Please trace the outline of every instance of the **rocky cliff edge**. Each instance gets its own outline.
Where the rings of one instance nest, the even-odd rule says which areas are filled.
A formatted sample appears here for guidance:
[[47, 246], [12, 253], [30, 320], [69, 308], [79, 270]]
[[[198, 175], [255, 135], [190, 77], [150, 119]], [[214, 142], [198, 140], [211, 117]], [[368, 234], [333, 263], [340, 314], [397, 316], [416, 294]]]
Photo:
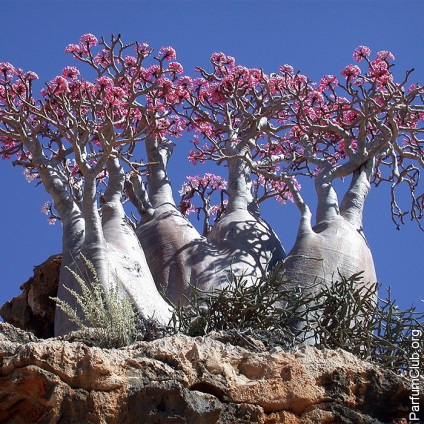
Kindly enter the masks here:
[[408, 416], [411, 402], [409, 398], [411, 389], [408, 379], [361, 360], [343, 350], [320, 350], [304, 345], [289, 353], [275, 347], [272, 351], [254, 352], [223, 341], [219, 334], [194, 338], [178, 335], [147, 342], [139, 342], [129, 347], [118, 349], [102, 349], [83, 342], [81, 337], [72, 336], [42, 340], [7, 323], [0, 323], [0, 422], [5, 423], [195, 423], [394, 423]]

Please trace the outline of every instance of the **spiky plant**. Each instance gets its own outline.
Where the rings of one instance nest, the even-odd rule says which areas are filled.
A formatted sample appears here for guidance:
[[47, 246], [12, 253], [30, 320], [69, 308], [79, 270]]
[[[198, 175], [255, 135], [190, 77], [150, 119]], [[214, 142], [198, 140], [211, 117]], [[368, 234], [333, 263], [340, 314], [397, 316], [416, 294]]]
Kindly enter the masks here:
[[[314, 291], [305, 292], [298, 288], [289, 289], [287, 284], [280, 281], [278, 269], [265, 277], [259, 278], [253, 283], [243, 276], [234, 276], [227, 287], [211, 292], [203, 292], [193, 287], [187, 306], [178, 305], [175, 309], [173, 320], [174, 330], [193, 336], [204, 335], [212, 331], [239, 331], [242, 335], [248, 329], [252, 335], [260, 338], [265, 345], [278, 344], [286, 348], [305, 341], [319, 348], [341, 348], [363, 359], [367, 359], [398, 372], [404, 372], [408, 367], [409, 359], [413, 351], [412, 336], [418, 339], [419, 346], [424, 346], [424, 313], [416, 311], [415, 306], [401, 311], [392, 299], [390, 289], [386, 299], [378, 298], [377, 293], [380, 288], [377, 284], [371, 287], [362, 281], [362, 272], [348, 277], [339, 275], [338, 279]], [[424, 361], [421, 357], [421, 365]]]
[[97, 273], [93, 265], [86, 257], [81, 256], [86, 266], [87, 272], [87, 276], [80, 275], [68, 268], [80, 287], [81, 291], [80, 293], [65, 286], [66, 290], [76, 299], [79, 309], [74, 309], [66, 302], [58, 298], [52, 298], [56, 304], [80, 330], [93, 329], [99, 341], [99, 345], [103, 347], [122, 347], [130, 344], [135, 340], [136, 332], [137, 315], [130, 300], [122, 296], [119, 290], [117, 283], [112, 285], [109, 290], [105, 289], [100, 283]]

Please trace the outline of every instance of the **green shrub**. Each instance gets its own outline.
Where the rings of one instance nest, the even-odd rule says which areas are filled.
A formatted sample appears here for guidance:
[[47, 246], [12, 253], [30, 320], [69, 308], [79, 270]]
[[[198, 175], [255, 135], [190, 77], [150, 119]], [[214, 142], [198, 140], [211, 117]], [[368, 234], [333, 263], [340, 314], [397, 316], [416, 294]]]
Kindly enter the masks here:
[[175, 331], [179, 331], [191, 336], [204, 335], [211, 331], [241, 329], [266, 330], [281, 329], [287, 339], [295, 339], [295, 335], [289, 328], [294, 316], [301, 316], [307, 304], [311, 302], [311, 297], [301, 295], [301, 291], [282, 286], [279, 275], [279, 268], [275, 268], [267, 277], [263, 277], [252, 280], [243, 276], [232, 276], [227, 287], [209, 292], [204, 292], [193, 286], [190, 298], [186, 297], [189, 306], [176, 305], [172, 321]]
[[341, 276], [330, 284], [321, 287], [317, 286], [305, 291], [298, 287], [290, 287], [289, 282], [281, 282], [281, 271], [277, 268], [266, 277], [258, 278], [253, 283], [243, 276], [234, 276], [227, 287], [207, 293], [193, 287], [187, 306], [178, 305], [175, 309], [172, 323], [174, 330], [193, 336], [204, 335], [212, 331], [237, 331], [241, 337], [247, 331], [270, 347], [278, 344], [284, 348], [292, 347], [301, 342], [307, 342], [319, 348], [341, 348], [352, 353], [361, 358], [371, 360], [387, 368], [400, 372], [407, 370], [413, 348], [412, 343], [413, 332], [420, 340], [420, 346], [424, 346], [424, 313], [418, 312], [412, 307], [402, 311], [394, 303], [389, 289], [387, 299], [378, 298], [377, 293], [379, 288], [377, 284], [369, 288], [363, 283], [361, 273], [348, 277]]
[[[243, 276], [233, 276], [227, 287], [206, 293], [193, 286], [187, 306], [176, 305], [169, 328], [165, 328], [152, 321], [144, 320], [136, 313], [130, 300], [121, 297], [117, 283], [108, 292], [102, 287], [92, 264], [83, 256], [90, 277], [84, 278], [69, 269], [81, 288], [80, 293], [65, 287], [75, 297], [79, 308], [73, 309], [61, 299], [54, 298], [59, 308], [82, 330], [89, 330], [90, 338], [95, 338], [100, 347], [119, 347], [131, 344], [136, 340], [151, 340], [178, 332], [193, 336], [202, 336], [214, 331], [225, 331], [231, 336], [230, 340], [239, 339], [248, 347], [256, 348], [245, 335], [258, 339], [269, 348], [278, 345], [286, 349], [303, 342], [311, 343], [318, 348], [341, 348], [363, 359], [367, 359], [398, 372], [407, 371], [412, 353], [416, 356], [417, 350], [412, 341], [418, 341], [419, 346], [424, 347], [424, 313], [416, 311], [414, 306], [402, 311], [397, 307], [388, 288], [386, 298], [378, 298], [378, 284], [368, 287], [362, 280], [361, 272], [347, 278], [341, 275], [329, 285], [310, 287], [307, 291], [283, 281], [278, 266], [266, 276], [252, 280]], [[421, 356], [420, 365], [424, 365], [422, 349], [418, 352]]]
[[119, 291], [119, 287], [117, 283], [107, 290], [101, 285], [94, 267], [92, 263], [86, 258], [82, 256], [87, 269], [88, 276], [84, 278], [72, 270], [68, 268], [80, 287], [81, 291], [80, 293], [65, 286], [65, 289], [69, 291], [76, 299], [79, 309], [74, 309], [66, 302], [58, 298], [53, 298], [57, 305], [80, 330], [91, 330], [91, 337], [94, 329], [98, 340], [98, 344], [103, 347], [119, 347], [128, 345], [134, 342], [136, 335], [137, 315], [130, 300], [122, 297]]

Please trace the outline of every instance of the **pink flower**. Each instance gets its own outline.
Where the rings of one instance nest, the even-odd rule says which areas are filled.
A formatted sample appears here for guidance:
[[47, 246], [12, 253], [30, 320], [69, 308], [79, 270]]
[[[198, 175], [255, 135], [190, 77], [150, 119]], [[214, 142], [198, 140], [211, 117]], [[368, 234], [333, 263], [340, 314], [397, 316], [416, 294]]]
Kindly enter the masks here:
[[27, 92], [28, 87], [21, 81], [19, 80], [14, 83], [12, 87], [17, 96], [24, 96]]
[[65, 52], [66, 53], [80, 53], [80, 46], [79, 46], [75, 44], [70, 44], [66, 47]]
[[38, 178], [39, 176], [37, 172], [28, 169], [24, 169], [23, 173], [24, 173], [25, 178], [28, 183], [30, 183]]
[[377, 53], [377, 59], [385, 60], [392, 59], [390, 60], [395, 60], [395, 58], [393, 54], [391, 52], [387, 51], [381, 51]]
[[309, 95], [309, 100], [311, 105], [318, 104], [322, 104], [324, 100], [324, 98], [322, 94], [318, 91], [312, 91]]
[[191, 93], [193, 89], [193, 81], [191, 77], [187, 76], [182, 76], [176, 81], [175, 86], [185, 95]]
[[417, 86], [416, 88], [416, 84], [411, 84], [409, 88], [408, 87], [408, 92], [412, 92], [412, 91], [416, 90]]
[[218, 176], [214, 174], [206, 173], [205, 176], [210, 182], [211, 183], [211, 187], [215, 190], [222, 190], [227, 188], [227, 181], [220, 176]]
[[98, 91], [97, 90], [96, 86], [92, 83], [88, 81], [82, 81], [80, 86], [81, 90], [83, 90], [87, 93], [94, 94]]
[[176, 115], [171, 115], [168, 130], [168, 132], [175, 136], [177, 138], [181, 137], [183, 132], [187, 125], [184, 119]]
[[48, 90], [49, 94], [55, 94], [55, 95], [69, 92], [68, 82], [65, 78], [61, 76], [58, 76], [54, 78], [47, 84], [48, 86]]
[[148, 44], [146, 43], [139, 44], [137, 43], [135, 50], [140, 56], [145, 57], [149, 56], [151, 54], [152, 50]]
[[297, 88], [301, 88], [302, 87], [309, 82], [306, 76], [302, 74], [296, 74], [293, 79], [293, 81], [296, 85]]
[[52, 206], [50, 201], [45, 202], [41, 207], [41, 212], [44, 214], [48, 215], [50, 211]]
[[106, 50], [104, 49], [94, 57], [94, 62], [99, 65], [106, 68], [106, 67], [110, 65], [111, 63], [110, 53]]
[[183, 69], [182, 65], [178, 62], [171, 62], [168, 67], [169, 71], [179, 74], [181, 74], [183, 73]]
[[369, 47], [365, 46], [358, 46], [360, 47], [356, 48], [353, 54], [353, 58], [354, 58], [356, 62], [358, 62], [362, 61], [362, 59], [370, 55], [371, 51]]
[[110, 106], [121, 106], [124, 98], [126, 94], [124, 90], [122, 88], [118, 87], [108, 87], [106, 90], [105, 100], [108, 104]]
[[194, 150], [190, 150], [188, 157], [188, 159], [193, 165], [197, 165], [198, 158], [196, 156], [196, 152]]
[[72, 80], [76, 80], [80, 74], [79, 70], [74, 66], [67, 66], [69, 67], [65, 67], [62, 71], [62, 76], [65, 78], [69, 78]]
[[320, 82], [319, 89], [321, 91], [323, 91], [327, 89], [331, 89], [333, 84], [335, 86], [339, 85], [338, 84], [338, 81], [336, 77], [332, 75], [327, 75], [323, 77]]
[[30, 81], [39, 79], [38, 75], [35, 72], [29, 71], [23, 75], [23, 79], [27, 81]]
[[135, 66], [137, 63], [137, 59], [133, 56], [125, 56], [124, 61], [127, 66]]
[[152, 82], [153, 80], [153, 78], [151, 77], [158, 78], [161, 74], [161, 70], [159, 65], [153, 65], [151, 66], [150, 66], [143, 72], [142, 77], [147, 81]]
[[393, 77], [388, 69], [388, 65], [386, 61], [381, 59], [377, 59], [371, 63], [371, 65], [368, 71], [368, 76], [375, 81], [380, 85], [383, 85], [389, 82], [393, 81]]
[[96, 46], [98, 43], [98, 41], [96, 37], [92, 34], [88, 33], [81, 36], [79, 42], [83, 45], [87, 44], [89, 46]]
[[263, 76], [261, 71], [262, 70], [255, 68], [248, 70], [250, 78], [250, 79], [256, 83], [262, 81]]
[[209, 98], [208, 100], [212, 103], [216, 104], [225, 103], [226, 99], [226, 98], [221, 91], [219, 85], [217, 84], [211, 84], [209, 91], [208, 89]]
[[185, 182], [182, 187], [182, 190], [179, 191], [180, 195], [184, 195], [190, 193], [194, 189], [199, 192], [205, 192], [206, 189], [219, 190], [226, 189], [227, 185], [227, 181], [221, 177], [211, 173], [206, 173], [202, 178], [198, 174], [193, 176], [187, 176], [186, 178], [188, 182]]
[[343, 122], [349, 125], [354, 123], [358, 116], [357, 112], [353, 110], [350, 110], [343, 113]]
[[284, 74], [288, 74], [293, 75], [294, 73], [294, 68], [290, 65], [286, 64], [284, 65], [279, 67], [279, 71]]
[[174, 48], [170, 46], [165, 46], [167, 47], [162, 47], [159, 51], [159, 55], [163, 56], [163, 59], [168, 60], [176, 59], [176, 52]]
[[211, 62], [216, 65], [219, 66], [227, 65], [232, 68], [235, 64], [235, 59], [231, 56], [227, 56], [223, 53], [221, 52], [217, 52], [219, 53], [213, 53], [211, 57]]
[[341, 75], [345, 76], [345, 77], [348, 82], [352, 80], [357, 78], [360, 75], [361, 71], [359, 67], [355, 65], [349, 64], [351, 65], [348, 65], [342, 70]]
[[8, 62], [1, 62], [0, 65], [0, 72], [2, 72], [4, 74], [15, 74], [15, 69], [13, 65]]
[[95, 80], [101, 88], [109, 88], [114, 86], [113, 80], [110, 78], [106, 76], [101, 76], [103, 77], [100, 77]]
[[287, 89], [287, 82], [285, 78], [281, 76], [273, 76], [271, 77], [270, 77], [268, 82], [270, 87], [270, 90], [272, 94], [276, 94], [281, 91], [283, 91]]

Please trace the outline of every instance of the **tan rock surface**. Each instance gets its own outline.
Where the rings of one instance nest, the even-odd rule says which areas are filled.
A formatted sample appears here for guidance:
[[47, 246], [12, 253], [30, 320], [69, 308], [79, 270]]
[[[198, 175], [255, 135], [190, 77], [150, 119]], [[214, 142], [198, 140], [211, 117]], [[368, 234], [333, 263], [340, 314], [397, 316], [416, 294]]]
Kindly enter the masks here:
[[388, 371], [384, 371], [343, 351], [319, 350], [303, 345], [293, 352], [257, 353], [207, 337], [192, 338], [180, 335], [147, 342], [140, 342], [129, 347], [118, 349], [103, 349], [88, 346], [81, 342], [70, 342], [62, 338], [38, 340], [30, 334], [0, 322], [0, 422], [9, 423], [196, 423], [392, 423], [394, 418], [407, 416], [409, 403], [408, 381]]
[[4, 321], [10, 323], [19, 328], [29, 330], [39, 337], [47, 338], [53, 336], [53, 332], [55, 311], [55, 303], [49, 298], [57, 296], [58, 283], [61, 264], [62, 255], [53, 255], [41, 264], [34, 267], [34, 275], [20, 287], [22, 293], [0, 307], [0, 315]]

